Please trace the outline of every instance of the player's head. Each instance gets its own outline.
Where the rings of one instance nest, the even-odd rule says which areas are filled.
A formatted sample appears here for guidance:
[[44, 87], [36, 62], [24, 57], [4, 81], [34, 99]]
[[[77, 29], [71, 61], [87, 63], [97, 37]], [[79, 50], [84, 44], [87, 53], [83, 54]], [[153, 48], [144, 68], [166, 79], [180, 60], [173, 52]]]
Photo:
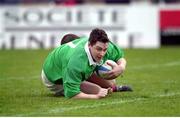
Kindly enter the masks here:
[[101, 29], [97, 28], [96, 28], [92, 30], [89, 37], [89, 43], [92, 45], [96, 44], [96, 42], [99, 42], [97, 41], [104, 43], [108, 43], [109, 41], [109, 39], [105, 31]]
[[90, 34], [89, 41], [89, 48], [93, 58], [96, 62], [100, 62], [106, 53], [107, 51], [109, 40], [109, 39], [105, 31], [101, 29], [96, 28], [95, 30], [94, 28]]
[[67, 34], [65, 35], [64, 35], [62, 39], [60, 45], [61, 43], [61, 45], [72, 41], [76, 39], [80, 38], [80, 37], [74, 34]]

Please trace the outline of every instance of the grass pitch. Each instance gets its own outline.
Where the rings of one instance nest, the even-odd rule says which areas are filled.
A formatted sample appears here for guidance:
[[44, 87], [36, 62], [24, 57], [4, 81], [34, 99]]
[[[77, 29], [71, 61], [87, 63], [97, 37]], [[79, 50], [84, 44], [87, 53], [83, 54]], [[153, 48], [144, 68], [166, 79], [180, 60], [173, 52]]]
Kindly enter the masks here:
[[109, 117], [118, 116], [122, 117], [127, 116], [180, 116], [180, 51], [180, 47], [164, 47], [160, 49], [126, 49], [125, 52], [126, 58], [128, 62], [126, 71], [123, 77], [117, 79], [118, 84], [127, 84], [132, 86], [134, 90], [133, 92], [119, 93], [114, 93], [110, 95], [106, 98], [98, 100], [77, 100], [67, 99], [63, 97], [57, 97], [53, 96], [50, 92], [42, 83], [40, 79], [40, 75], [43, 62], [49, 51], [50, 50], [0, 50], [0, 116], [93, 116], [97, 117], [102, 116], [111, 116]]

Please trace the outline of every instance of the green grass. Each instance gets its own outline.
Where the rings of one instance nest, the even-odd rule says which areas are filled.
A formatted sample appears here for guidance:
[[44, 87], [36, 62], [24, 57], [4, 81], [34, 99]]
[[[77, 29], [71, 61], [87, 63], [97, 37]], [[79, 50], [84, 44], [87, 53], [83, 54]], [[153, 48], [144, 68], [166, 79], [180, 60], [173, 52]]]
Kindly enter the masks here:
[[126, 49], [125, 51], [126, 57], [128, 62], [126, 71], [123, 78], [118, 78], [117, 81], [120, 84], [127, 84], [132, 86], [134, 90], [133, 92], [121, 93], [114, 93], [110, 95], [106, 98], [98, 100], [77, 100], [67, 99], [63, 97], [54, 97], [49, 91], [42, 83], [40, 79], [41, 68], [43, 61], [47, 54], [48, 54], [49, 50], [8, 50], [0, 50], [0, 116], [97, 116], [144, 116], [180, 116], [180, 51], [180, 47], [164, 47], [160, 49]]

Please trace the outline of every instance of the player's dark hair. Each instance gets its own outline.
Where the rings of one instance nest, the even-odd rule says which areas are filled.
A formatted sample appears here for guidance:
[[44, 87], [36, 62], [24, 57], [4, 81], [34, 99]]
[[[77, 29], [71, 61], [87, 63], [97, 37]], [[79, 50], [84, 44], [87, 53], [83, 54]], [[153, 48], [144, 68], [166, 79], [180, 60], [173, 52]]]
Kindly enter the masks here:
[[90, 34], [89, 39], [90, 44], [92, 45], [96, 44], [97, 41], [104, 43], [106, 43], [110, 41], [105, 31], [101, 29], [97, 28], [95, 28], [95, 30], [94, 28]]
[[64, 35], [62, 39], [60, 45], [61, 43], [61, 45], [72, 41], [76, 39], [80, 38], [80, 37], [74, 34], [67, 34], [65, 35]]

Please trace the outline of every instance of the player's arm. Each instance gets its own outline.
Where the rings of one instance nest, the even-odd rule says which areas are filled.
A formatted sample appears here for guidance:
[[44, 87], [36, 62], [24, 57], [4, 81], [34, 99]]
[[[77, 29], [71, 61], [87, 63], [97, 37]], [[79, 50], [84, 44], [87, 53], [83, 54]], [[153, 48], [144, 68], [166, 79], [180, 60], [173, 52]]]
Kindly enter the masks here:
[[127, 63], [125, 58], [120, 58], [117, 62], [120, 72], [120, 74], [124, 72], [126, 68], [126, 63]]
[[125, 58], [121, 58], [116, 62], [118, 65], [119, 66], [115, 66], [109, 63], [110, 66], [112, 66], [113, 70], [112, 70], [108, 72], [109, 78], [110, 79], [114, 79], [121, 75], [123, 75], [121, 74], [125, 71], [126, 67], [126, 59]]
[[108, 92], [108, 89], [102, 88], [101, 88], [99, 92], [96, 94], [88, 94], [81, 92], [76, 95], [73, 97], [71, 98], [82, 99], [99, 99], [104, 97], [107, 96]]
[[88, 94], [81, 92], [80, 93], [76, 95], [73, 97], [71, 98], [82, 99], [99, 99], [100, 97], [98, 95], [94, 94]]
[[93, 94], [85, 94], [87, 93], [80, 92], [80, 93], [76, 95], [73, 97], [71, 98], [81, 99], [82, 98], [87, 99], [91, 98], [92, 99], [98, 99], [98, 96]]
[[[65, 75], [63, 79], [63, 81], [64, 93], [65, 97], [70, 98], [87, 99], [97, 99], [105, 97], [108, 93], [108, 89], [100, 88], [99, 88], [97, 92], [90, 94], [86, 94], [90, 92], [85, 93], [87, 92], [84, 93], [84, 90], [82, 93], [81, 87], [82, 81], [82, 77], [81, 72], [83, 71], [79, 71], [81, 68], [82, 70], [82, 68], [79, 63], [79, 65], [73, 66], [74, 65], [69, 65], [69, 66]], [[89, 89], [89, 87], [88, 85], [86, 89]], [[71, 64], [70, 62], [69, 64]], [[93, 87], [92, 89], [94, 89]]]

